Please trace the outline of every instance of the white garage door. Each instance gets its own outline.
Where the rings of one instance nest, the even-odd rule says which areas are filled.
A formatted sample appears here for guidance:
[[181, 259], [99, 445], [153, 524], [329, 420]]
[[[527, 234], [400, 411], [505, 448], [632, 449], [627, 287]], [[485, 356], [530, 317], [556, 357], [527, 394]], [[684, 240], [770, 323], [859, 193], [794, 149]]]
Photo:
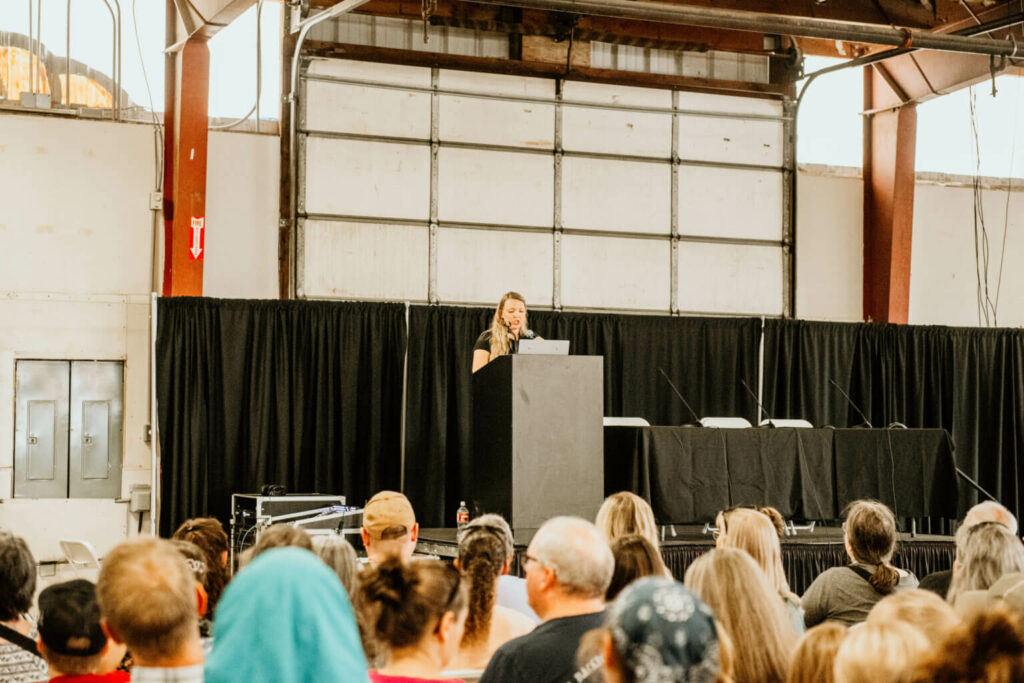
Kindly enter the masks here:
[[782, 101], [336, 60], [313, 60], [304, 74], [299, 95], [297, 282], [300, 297], [492, 305], [506, 289], [522, 292], [531, 305], [569, 309], [705, 314], [784, 315], [791, 311], [791, 185], [793, 161], [790, 118]]

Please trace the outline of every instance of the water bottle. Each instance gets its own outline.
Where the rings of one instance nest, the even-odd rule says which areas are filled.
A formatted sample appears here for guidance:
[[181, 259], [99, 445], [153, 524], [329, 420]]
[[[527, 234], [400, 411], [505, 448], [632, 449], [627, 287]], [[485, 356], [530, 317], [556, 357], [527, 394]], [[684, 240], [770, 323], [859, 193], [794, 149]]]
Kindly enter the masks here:
[[457, 511], [457, 527], [460, 531], [466, 526], [469, 521], [469, 511], [465, 501], [460, 501], [460, 506]]

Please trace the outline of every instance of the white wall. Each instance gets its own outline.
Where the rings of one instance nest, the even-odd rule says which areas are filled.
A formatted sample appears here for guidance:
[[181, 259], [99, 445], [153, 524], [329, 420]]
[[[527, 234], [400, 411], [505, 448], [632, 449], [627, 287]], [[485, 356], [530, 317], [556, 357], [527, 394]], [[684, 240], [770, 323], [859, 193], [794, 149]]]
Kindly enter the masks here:
[[[859, 169], [803, 165], [798, 177], [797, 274], [797, 317], [806, 319], [857, 321], [862, 319], [863, 245], [862, 182]], [[969, 177], [920, 174], [916, 185], [911, 260], [909, 323], [960, 326], [978, 326], [977, 282], [974, 242], [974, 199]], [[1008, 230], [998, 311], [998, 325], [1014, 327], [1024, 324], [1024, 180], [1016, 180], [1008, 204], [1005, 183], [984, 178], [990, 189], [982, 190], [983, 208], [990, 246], [989, 289], [995, 301], [1005, 220], [1008, 216]]]
[[280, 139], [276, 136], [211, 131], [208, 140], [206, 247], [203, 284], [204, 296], [234, 298], [278, 298], [278, 234], [280, 155]]
[[[93, 359], [125, 361], [125, 405], [122, 496], [134, 485], [151, 481], [150, 447], [144, 437], [150, 418], [150, 304], [153, 221], [163, 217], [149, 210], [149, 194], [154, 189], [155, 165], [152, 128], [143, 125], [2, 114], [0, 120], [0, 309], [0, 524], [27, 538], [38, 561], [59, 559], [58, 539], [66, 537], [90, 540], [101, 554], [137, 529], [138, 520], [123, 503], [107, 500], [34, 500], [13, 497], [14, 405], [14, 369], [16, 359]], [[208, 168], [208, 214], [204, 286], [207, 296], [277, 298], [278, 137], [224, 132], [210, 134]]]
[[[955, 185], [947, 186], [933, 182], [918, 182], [915, 192], [915, 210], [911, 270], [910, 318], [913, 323], [975, 326], [979, 324], [977, 296], [978, 278], [975, 261], [973, 188], [963, 186], [966, 178], [958, 177]], [[1004, 232], [1004, 224], [1008, 225], [997, 319], [1000, 327], [1024, 326], [1024, 180], [1016, 180], [1007, 205], [1008, 192], [1004, 189], [984, 190], [982, 196], [983, 213], [989, 241], [989, 288], [991, 300], [995, 303]]]
[[150, 482], [150, 450], [144, 439], [144, 428], [149, 422], [149, 301], [153, 215], [148, 207], [155, 174], [152, 128], [139, 125], [64, 120], [59, 118], [4, 115], [0, 117], [0, 183], [6, 199], [0, 205], [0, 391], [0, 525], [26, 537], [39, 561], [60, 557], [57, 539], [66, 537], [90, 539], [101, 553], [119, 541], [133, 525], [125, 504], [107, 500], [37, 500], [12, 498], [14, 435], [14, 365], [17, 358], [124, 360], [125, 364], [125, 408], [122, 495], [135, 483]]
[[854, 322], [862, 320], [863, 242], [862, 182], [859, 171], [818, 166], [801, 167], [797, 179], [796, 274], [796, 318]]

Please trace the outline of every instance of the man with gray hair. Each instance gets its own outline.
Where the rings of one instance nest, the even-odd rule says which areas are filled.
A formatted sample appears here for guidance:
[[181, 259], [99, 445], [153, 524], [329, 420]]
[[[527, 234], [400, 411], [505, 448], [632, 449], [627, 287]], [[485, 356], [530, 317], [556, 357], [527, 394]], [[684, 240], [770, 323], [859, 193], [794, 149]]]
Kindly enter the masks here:
[[525, 558], [526, 587], [530, 605], [543, 621], [534, 631], [504, 644], [494, 653], [479, 683], [581, 683], [600, 670], [601, 661], [587, 662], [581, 670], [576, 667], [576, 653], [584, 633], [603, 625], [604, 594], [612, 578], [614, 560], [610, 548], [596, 527], [589, 521], [571, 517], [556, 517], [542, 525], [529, 545]]
[[[969, 531], [979, 524], [987, 522], [996, 522], [1004, 526], [1015, 536], [1018, 532], [1018, 522], [1012, 513], [1004, 506], [994, 501], [984, 501], [972, 507], [966, 514], [955, 535], [956, 555], [960, 556]], [[933, 572], [920, 581], [919, 588], [931, 591], [936, 593], [945, 600], [952, 580], [953, 569], [943, 571]]]

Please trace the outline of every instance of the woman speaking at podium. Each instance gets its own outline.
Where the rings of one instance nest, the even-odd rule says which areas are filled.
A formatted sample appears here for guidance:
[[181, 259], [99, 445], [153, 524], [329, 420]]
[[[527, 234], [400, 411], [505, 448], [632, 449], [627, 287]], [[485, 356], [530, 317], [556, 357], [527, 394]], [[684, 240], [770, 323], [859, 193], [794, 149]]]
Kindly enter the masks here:
[[503, 295], [497, 306], [490, 327], [479, 336], [474, 347], [472, 369], [474, 373], [496, 357], [517, 352], [519, 339], [536, 339], [540, 338], [528, 328], [526, 305], [522, 295], [510, 291]]

